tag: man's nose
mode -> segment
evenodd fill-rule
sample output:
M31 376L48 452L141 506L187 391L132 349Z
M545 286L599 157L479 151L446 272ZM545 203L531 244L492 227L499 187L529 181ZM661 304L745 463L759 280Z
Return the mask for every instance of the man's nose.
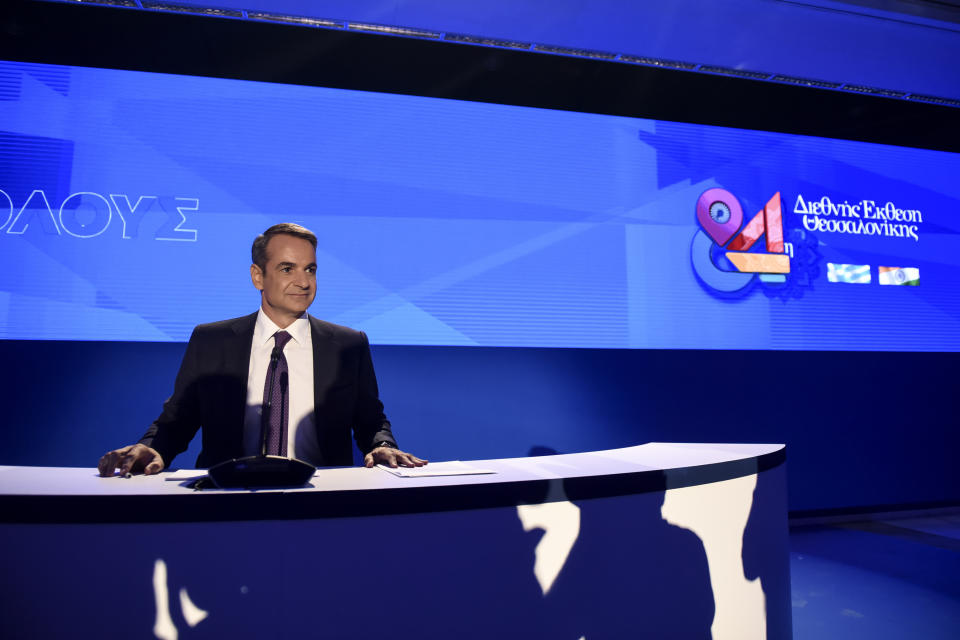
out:
M294 281L295 285L301 288L307 289L310 285L310 278L308 274L304 272L298 272L298 273Z

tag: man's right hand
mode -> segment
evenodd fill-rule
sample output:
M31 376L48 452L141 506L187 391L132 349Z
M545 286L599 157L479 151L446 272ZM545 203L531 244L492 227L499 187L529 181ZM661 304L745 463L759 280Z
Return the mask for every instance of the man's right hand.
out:
M136 444L111 451L102 456L98 464L99 475L106 477L113 476L118 467L121 476L143 470L144 476L161 472L165 465L163 459L155 449L142 444Z

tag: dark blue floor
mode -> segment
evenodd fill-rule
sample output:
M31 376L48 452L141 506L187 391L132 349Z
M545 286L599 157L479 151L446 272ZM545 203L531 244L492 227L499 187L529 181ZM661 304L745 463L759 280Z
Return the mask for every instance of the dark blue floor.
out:
M907 518L889 518L825 525L792 525L790 533L794 640L919 639L960 639L960 510Z

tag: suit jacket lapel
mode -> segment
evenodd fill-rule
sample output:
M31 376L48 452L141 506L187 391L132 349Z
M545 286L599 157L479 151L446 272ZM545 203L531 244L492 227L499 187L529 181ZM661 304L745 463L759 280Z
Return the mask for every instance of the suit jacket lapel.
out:
M247 378L249 369L250 354L257 313L236 319L231 326L233 334L229 339L225 355L225 369L232 375L242 375L245 382ZM244 383L244 392L246 392L246 383Z
M229 397L223 399L223 409L236 407L240 412L230 417L230 422L240 426L229 431L238 434L237 447L242 451L243 432L247 394L247 388L252 341L257 316L257 312L250 315L238 319L231 325L232 333L228 336L223 355L224 370L229 379L233 379L238 382L229 386Z
M338 374L335 364L338 360L336 345L331 334L316 318L309 316L311 328L311 337L313 357L314 392L314 416L317 429L321 426L321 417L319 410L323 405L327 389L332 385Z

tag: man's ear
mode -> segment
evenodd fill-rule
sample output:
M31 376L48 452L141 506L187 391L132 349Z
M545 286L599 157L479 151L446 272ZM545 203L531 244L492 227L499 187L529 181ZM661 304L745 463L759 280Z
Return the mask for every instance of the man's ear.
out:
M262 291L264 287L263 282L263 276L264 278L263 270L259 266L255 264L251 264L250 269L250 273L252 282L256 289Z

